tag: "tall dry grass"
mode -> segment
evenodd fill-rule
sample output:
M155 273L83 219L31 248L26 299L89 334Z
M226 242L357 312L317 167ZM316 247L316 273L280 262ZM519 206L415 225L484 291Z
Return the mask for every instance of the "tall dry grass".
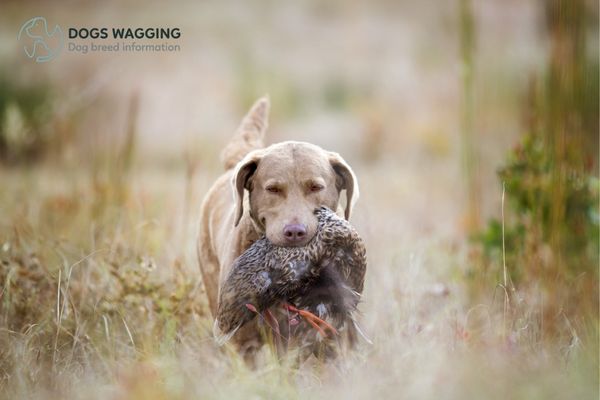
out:
M476 397L497 398L593 398L596 387L598 325L571 326L569 335L547 339L537 312L540 305L530 293L512 292L509 314L503 304L503 291L490 284L476 303L467 295L464 276L468 260L461 249L450 247L440 238L414 240L394 234L380 234L387 224L379 220L395 206L381 201L376 207L382 214L367 216L373 209L358 211L356 223L368 242L369 272L362 310L363 325L375 344L362 346L353 354L330 365L313 360L298 368L291 359L277 360L267 347L256 370L248 368L232 349L217 347L212 340L210 318L194 258L195 218L179 219L184 216L184 192L191 192L194 205L213 174L190 181L182 177L184 163L179 170L165 175L132 169L120 188L97 184L98 171L65 171L45 164L30 171L2 170L2 183L12 189L2 193L1 242L1 273L0 392L3 398L112 398L152 399L173 398L313 398L431 397L454 398ZM382 167L374 165L360 171L368 203L381 198Z

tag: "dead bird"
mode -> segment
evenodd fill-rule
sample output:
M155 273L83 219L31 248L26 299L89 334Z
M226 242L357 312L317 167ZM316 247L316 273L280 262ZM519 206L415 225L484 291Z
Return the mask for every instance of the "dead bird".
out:
M326 207L320 207L314 211L319 221L316 236L305 247L287 247L275 246L263 237L251 245L235 262L221 289L215 325L219 332L215 334L219 342L224 342L233 336L238 329L258 315L281 337L293 337L304 343L306 338L318 338L320 342L327 337L331 338L343 333L353 345L357 332L362 335L355 320L355 313L363 288L367 264L365 244L354 228L345 220ZM303 319L308 325L300 325ZM320 337L314 337L315 330ZM282 311L287 318L282 318Z

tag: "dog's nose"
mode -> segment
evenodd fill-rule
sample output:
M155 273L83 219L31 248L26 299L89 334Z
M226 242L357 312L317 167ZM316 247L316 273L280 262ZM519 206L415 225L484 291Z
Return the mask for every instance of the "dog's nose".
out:
M301 224L289 224L284 226L283 232L285 239L290 243L296 243L302 241L305 237L307 233L305 225Z

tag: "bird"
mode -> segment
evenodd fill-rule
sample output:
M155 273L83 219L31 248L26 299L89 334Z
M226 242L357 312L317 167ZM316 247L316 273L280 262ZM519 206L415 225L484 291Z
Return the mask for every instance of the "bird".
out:
M358 305L362 295L367 267L366 249L364 242L352 225L324 205L313 210L319 221L316 234L304 247L287 247L274 245L264 236L256 241L236 259L220 291L219 302L215 323L215 336L220 344L230 339L238 329L258 316L271 328L277 338L285 338L288 346L291 342L314 353L325 353L335 356L335 345L345 338L352 347L356 342L357 334L369 341L360 328L356 319Z

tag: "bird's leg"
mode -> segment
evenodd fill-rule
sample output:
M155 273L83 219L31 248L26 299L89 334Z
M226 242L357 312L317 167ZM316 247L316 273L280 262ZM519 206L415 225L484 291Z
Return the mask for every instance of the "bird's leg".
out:
M269 327L275 332L278 337L281 337L281 335L278 321L274 316L269 309L261 313L257 310L255 306L250 303L245 304L246 308L255 313L264 320Z
M264 318L267 323L276 334L278 337L281 336L280 330L279 323L275 317L271 312L270 309L267 309L264 314Z
M338 334L337 330L331 325L324 320L318 317L309 311L305 310L301 310L290 304L284 303L283 305L284 309L297 313L301 316L320 333L322 337L327 337L327 334L325 330L330 330L334 334ZM323 327L320 326L323 325Z
M258 311L255 306L250 303L247 303L245 304L246 308L255 313L260 315Z

